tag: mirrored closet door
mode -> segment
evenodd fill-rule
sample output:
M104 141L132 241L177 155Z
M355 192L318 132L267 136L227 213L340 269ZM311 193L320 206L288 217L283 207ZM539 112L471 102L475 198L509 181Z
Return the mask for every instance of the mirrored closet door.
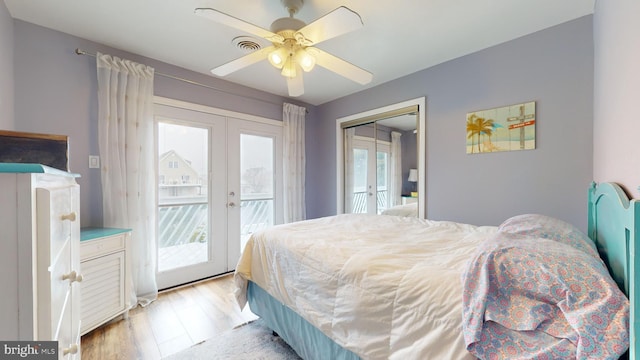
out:
M424 217L426 206L424 190L425 169L424 164L424 109L424 97L406 102L342 118L337 120L337 133L338 213L357 213L386 214Z

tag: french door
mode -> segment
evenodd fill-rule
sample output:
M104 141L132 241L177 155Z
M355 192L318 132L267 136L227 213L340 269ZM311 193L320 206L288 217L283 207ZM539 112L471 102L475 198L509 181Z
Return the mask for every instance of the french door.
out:
M389 165L390 155L390 147L388 142L378 141L368 137L355 136L353 140L353 196L352 213L362 213L379 214L388 207L388 186L390 178L390 169Z
M265 120L258 121L243 119L243 114L220 114L214 109L195 106L191 109L182 102L179 107L166 105L156 105L155 112L156 127L158 183L157 242L158 287L162 289L224 273L234 270L245 242L252 232L282 222L282 127L277 122Z

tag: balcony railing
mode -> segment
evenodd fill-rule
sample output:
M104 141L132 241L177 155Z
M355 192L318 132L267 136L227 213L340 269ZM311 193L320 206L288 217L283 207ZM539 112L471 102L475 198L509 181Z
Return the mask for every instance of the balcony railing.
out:
M354 192L352 212L355 213L367 213L367 191L362 191L360 192ZM388 201L387 200L388 191L386 190L377 190L377 213L379 214L387 208Z
M268 198L266 199L259 199L245 200L241 201L241 236L248 235L254 232L273 225L274 224L273 215L273 199Z
M158 217L158 246L159 248L196 242L207 242L207 226L208 204L204 203L193 203L191 204L180 204L160 205Z
M175 201L171 203L159 205L158 220L158 243L159 257L158 262L160 271L196 263L206 261L206 245L208 241L208 203L182 203ZM243 248L251 233L270 226L274 224L273 215L273 199L259 198L241 201L241 244ZM195 244L202 244L202 246L195 246Z

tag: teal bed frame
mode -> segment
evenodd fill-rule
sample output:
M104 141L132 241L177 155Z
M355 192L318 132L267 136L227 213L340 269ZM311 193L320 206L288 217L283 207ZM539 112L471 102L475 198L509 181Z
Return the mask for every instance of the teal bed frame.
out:
M636 311L640 305L636 285L637 281L636 273L640 268L640 259L635 256L636 247L640 245L640 202L636 200L630 200L621 188L616 183L592 183L589 191L588 236L596 243L601 257L606 264L612 276L620 288L626 294L630 301L630 309L629 336L630 340L629 359L637 360L637 353L640 345L636 335L640 329Z
M631 303L630 322L630 339L629 360L640 360L636 355L639 344L636 335L640 329L636 315L636 309L640 306L636 291L636 271L640 270L639 260L635 257L636 245L640 243L640 201L630 200L620 187L613 183L591 183L588 194L588 235L596 244L601 256L619 287L628 297ZM248 291L248 298L251 310L261 317L269 327L279 334L293 349L305 359L332 359L349 360L358 359L357 355L339 346L299 315L272 297L253 282L249 282Z

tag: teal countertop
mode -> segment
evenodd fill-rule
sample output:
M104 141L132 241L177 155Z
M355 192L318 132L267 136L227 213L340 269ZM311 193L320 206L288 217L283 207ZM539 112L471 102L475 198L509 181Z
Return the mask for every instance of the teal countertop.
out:
M111 236L132 231L131 229L111 228L106 228L89 227L85 228L81 228L81 241L86 241L108 236Z
M0 162L0 173L44 173L62 175L73 177L80 177L80 175L71 173L53 168L41 164L29 163L4 163Z

